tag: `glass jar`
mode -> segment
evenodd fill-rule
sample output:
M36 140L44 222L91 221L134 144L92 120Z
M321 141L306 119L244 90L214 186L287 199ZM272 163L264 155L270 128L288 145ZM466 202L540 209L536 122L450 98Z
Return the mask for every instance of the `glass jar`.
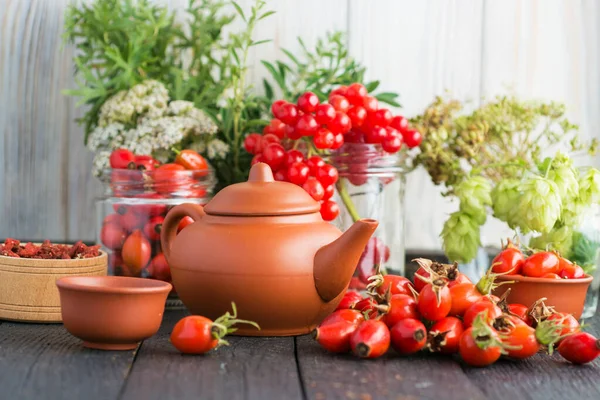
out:
M363 285L368 283L367 278L373 274L377 264L383 272L404 275L405 271L404 226L404 197L406 166L406 152L391 154L382 150L381 145L371 144L346 143L341 148L331 155L330 160L337 169L339 174L335 196L340 208L340 214L334 222L341 230L347 229L359 218L368 218L378 220L380 225L364 250L356 269L355 275Z
M166 170L141 171L128 169L103 171L100 178L104 186L104 193L96 202L97 223L96 228L97 240L108 254L108 275L140 277L171 281L170 269L162 252L160 241L160 231L163 220L170 208L180 203L194 203L205 205L209 200L216 181L212 170L194 171ZM180 230L193 221L184 219L180 225ZM175 292L169 298L176 298Z
M600 205L594 205L587 210L583 215L581 224L575 231L573 237L573 242L570 256L572 260L582 266L587 273L594 277L588 289L583 312L581 318L590 318L594 316L597 309L600 293Z

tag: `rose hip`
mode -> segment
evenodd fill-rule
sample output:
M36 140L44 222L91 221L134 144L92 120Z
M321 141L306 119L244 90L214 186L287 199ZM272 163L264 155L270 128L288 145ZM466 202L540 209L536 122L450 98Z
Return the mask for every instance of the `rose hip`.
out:
M386 353L390 345L390 332L387 326L380 320L367 320L360 324L356 330L351 334L350 343L352 351L356 356L363 358L376 358L381 356Z
M406 355L413 354L421 350L425 345L427 341L427 332L423 323L416 319L408 318L400 321L393 326L390 331L392 349L393 347L399 354Z

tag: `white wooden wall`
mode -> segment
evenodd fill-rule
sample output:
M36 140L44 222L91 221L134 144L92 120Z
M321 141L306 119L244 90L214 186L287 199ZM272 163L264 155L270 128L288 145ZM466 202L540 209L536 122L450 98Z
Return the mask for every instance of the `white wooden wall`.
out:
M251 81L259 83L266 74L258 60L284 57L280 49L298 50L296 36L301 36L309 46L328 31L340 29L346 31L351 54L368 67L368 78L379 79L386 90L400 92L405 115L414 115L424 108L434 96L448 90L460 99L471 99L477 104L482 96L491 97L510 88L514 92L525 97L540 97L567 102L571 118L581 124L583 137L600 137L600 1L589 0L268 0L269 7L278 12L257 28L256 39L272 38L274 42L252 49ZM75 100L62 96L61 89L73 86L71 59L73 49L60 47L64 8L70 0L0 0L0 194L0 238L8 236L35 239L50 238L54 240L94 239L94 199L99 193L99 184L89 175L92 155L83 148L83 131L72 121L81 113L73 107ZM445 217L457 207L440 196L423 171L417 171L408 178L407 200L407 247L432 249L439 248L438 236ZM484 230L485 243L496 243L506 231L501 225L491 223ZM188 0L157 0L177 10L186 4ZM247 7L253 0L244 0L239 3Z

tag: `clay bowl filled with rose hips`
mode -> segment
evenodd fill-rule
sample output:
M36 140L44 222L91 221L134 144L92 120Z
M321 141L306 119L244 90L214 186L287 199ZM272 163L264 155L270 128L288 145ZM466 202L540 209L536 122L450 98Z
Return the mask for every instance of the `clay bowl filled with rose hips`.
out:
M492 272L499 274L496 278L500 285L494 291L494 295L501 296L511 289L507 296L507 301L525 304L530 304L540 298L544 298L547 305L554 307L557 311L571 314L578 319L582 313L588 288L593 278L589 275L579 266L553 252L545 251L536 252L527 257L520 249L510 243L492 260Z

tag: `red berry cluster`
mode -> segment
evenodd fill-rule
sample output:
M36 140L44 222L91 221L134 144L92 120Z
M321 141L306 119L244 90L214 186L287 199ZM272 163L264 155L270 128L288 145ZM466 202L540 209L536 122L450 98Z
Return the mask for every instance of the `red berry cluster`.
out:
M317 156L305 158L300 151L292 149L294 141L302 140L318 152L339 149L345 142L381 144L383 149L391 154L397 152L401 149L403 141L409 147L419 146L421 139L420 132L409 129L407 119L401 116L393 116L388 109L380 108L376 98L368 95L367 89L361 83L354 83L348 86L341 86L330 93L328 103L320 103L318 96L311 92L301 93L295 105L284 100L276 100L270 107L274 117L264 129L263 134L251 133L245 138L244 145L246 151L254 155L252 163L264 162L271 166L277 180L286 181L302 186L316 200L321 202L321 213L324 220L332 220L340 213L336 203L330 199L333 194L333 185L337 179L337 170Z
M92 258L100 255L99 251L100 245L90 246L86 246L81 240L71 246L59 244L52 244L49 240L45 240L41 245L36 245L30 242L23 245L17 239L7 238L4 243L0 245L0 255L17 258L48 259L71 259Z
M583 333L578 322L571 314L558 312L543 303L545 299L540 299L529 307L518 303L509 304L505 298L499 298L492 294L496 274L490 272L475 284L457 270L457 265L443 264L424 259L416 259L419 266L413 282L402 276L376 274L370 278L366 297L355 291L347 291L333 314L327 317L315 331L315 337L321 346L331 352L342 353L352 351L357 357L374 358L384 355L391 346L399 355L409 355L425 350L433 353L450 354L459 354L464 362L473 366L483 367L494 363L503 355L515 359L526 359L555 346L563 358L575 364L581 364L591 362L600 355L600 341L587 333Z

